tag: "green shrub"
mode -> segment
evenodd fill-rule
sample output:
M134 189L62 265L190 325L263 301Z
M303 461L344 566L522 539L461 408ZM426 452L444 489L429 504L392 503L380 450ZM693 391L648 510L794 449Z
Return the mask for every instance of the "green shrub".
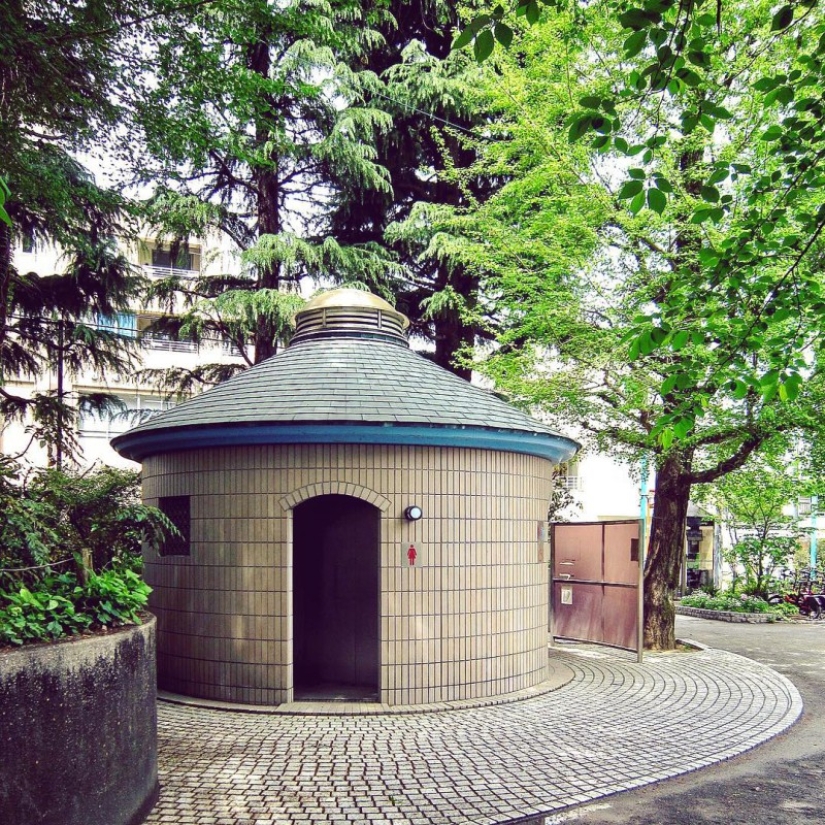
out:
M150 589L143 581L138 573L128 568L110 569L91 576L83 594L82 609L87 613L94 616L95 622L102 626L113 626L140 622L139 612L146 607Z
M22 645L29 642L48 641L89 630L140 622L139 611L146 606L150 589L131 566L121 565L90 576L87 585L82 585L74 573L46 576L32 584L8 585L0 589L0 644Z
M76 633L91 626L92 618L83 613L78 614L72 601L53 587L32 590L21 584L18 588L0 592L0 643L21 645L27 642L52 640L68 634Z
M702 592L695 592L681 598L681 604L685 606L720 611L751 613L782 613L774 606L770 605L764 600L755 596L724 593L713 596Z
M53 469L25 472L10 459L0 459L0 594L0 644L20 645L30 642L47 641L93 629L139 622L139 613L147 604L149 589L140 578L142 542L156 546L176 529L160 510L140 503L138 474L106 467L81 473L68 473Z
M797 606L786 602L783 602L773 607L777 612L784 616L799 616L799 610Z
M73 473L50 469L27 472L9 462L0 460L0 506L4 516L0 523L0 568L17 569L53 564L74 558L78 564L99 572L111 564L139 556L142 543L157 546L169 535L175 533L175 527L160 510L140 503L139 475L132 471L104 467L81 473Z

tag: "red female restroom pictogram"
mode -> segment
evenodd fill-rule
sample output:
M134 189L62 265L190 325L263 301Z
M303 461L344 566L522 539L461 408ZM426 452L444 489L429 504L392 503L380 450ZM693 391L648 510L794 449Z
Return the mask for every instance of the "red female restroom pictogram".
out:
M417 553L415 546L411 544L407 552L407 557L409 566L414 566L416 561Z

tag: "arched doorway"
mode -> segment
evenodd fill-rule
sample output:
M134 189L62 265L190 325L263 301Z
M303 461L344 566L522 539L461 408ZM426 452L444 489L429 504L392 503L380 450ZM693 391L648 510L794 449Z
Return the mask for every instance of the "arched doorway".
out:
M380 510L367 502L345 495L322 495L303 502L294 509L293 536L293 652L295 700L377 699L379 687L380 529Z

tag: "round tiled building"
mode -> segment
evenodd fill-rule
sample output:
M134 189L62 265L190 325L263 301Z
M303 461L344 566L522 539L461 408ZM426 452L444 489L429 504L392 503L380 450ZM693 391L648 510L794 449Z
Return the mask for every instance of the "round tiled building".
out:
M120 454L143 463L144 501L160 506L178 526L182 535L145 554L145 576L153 589L150 605L158 620L158 668L160 689L201 698L265 705L336 696L401 705L499 696L540 684L546 678L548 597L545 528L553 464L571 458L578 445L481 389L471 385L411 351L403 335L408 320L381 298L344 288L313 298L296 317L296 332L287 350L112 440Z

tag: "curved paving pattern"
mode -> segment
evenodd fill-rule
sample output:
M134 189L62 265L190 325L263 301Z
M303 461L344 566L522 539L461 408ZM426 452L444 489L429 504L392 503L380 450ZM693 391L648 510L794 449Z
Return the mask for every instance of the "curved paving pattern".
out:
M713 649L690 654L648 655L643 665L621 652L578 647L552 652L575 671L575 679L555 692L511 704L438 713L329 716L268 716L165 704L159 706L161 797L147 821L150 825L273 825L277 823L394 823L416 825L463 823L486 825L555 810L687 772L740 754L791 726L803 706L795 687L781 675L753 661Z

